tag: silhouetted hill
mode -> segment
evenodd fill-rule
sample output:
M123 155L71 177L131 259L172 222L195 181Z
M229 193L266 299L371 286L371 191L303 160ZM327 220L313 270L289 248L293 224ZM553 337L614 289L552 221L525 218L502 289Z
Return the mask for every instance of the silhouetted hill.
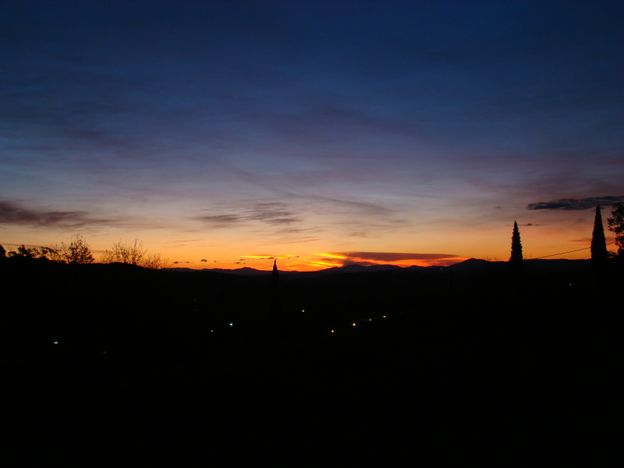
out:
M498 270L507 268L509 262L499 261L490 261L481 259L471 258L449 266L417 266L401 267L394 265L381 264L371 265L352 264L339 267L334 267L310 272L290 271L281 271L286 275L295 275L300 274L308 276L322 276L339 274L392 272L438 272L450 269L456 272L481 272ZM533 271L573 271L590 267L590 260L549 259L524 260L525 267ZM181 267L165 268L164 271L175 272L211 272L232 275L255 276L261 276L269 274L271 270L260 270L248 267L233 269L212 268L196 269Z
M208 269L204 271L209 271L228 274L251 275L255 276L258 275L266 275L270 273L270 271L260 270L248 267L244 267L236 269Z
M250 276L263 275L271 272L270 271L260 270L248 267L234 269L214 268L210 268L196 269L184 267L174 267L162 269L165 271L174 272L209 272L225 274L244 275L252 275Z
M523 260L525 268L534 271L575 271L581 269L586 269L590 267L590 260L546 259ZM471 271L482 271L505 268L509 262L497 261L490 261L472 258L448 267L456 271L470 272Z
M485 260L473 258L471 258L461 262L451 265L446 268L451 268L456 271L481 271L485 269L494 267L506 263L504 262L493 262Z
M619 420L612 415L618 399L622 320L608 291L617 291L624 276L615 266L598 279L585 261L529 260L523 274L512 273L505 263L472 259L449 268L351 267L280 275L278 288L271 282L271 273L248 269L224 271L150 270L124 265L68 265L39 262L0 262L0 277L5 299L0 321L4 335L0 342L7 407L15 408L17 416L2 419L12 429L4 442L39 467L58 459L63 466L111 465L122 457L134 457L137 465L234 466L243 452L260 459L278 460L273 466L328 466L404 466L406 460L427 466L482 465L530 465L535 459L594 463L617 439Z
M334 267L311 272L289 271L281 271L279 272L288 275L295 274L320 275L346 273L359 273L374 272L396 270L400 270L400 267L392 265L363 265L353 264L340 267ZM271 271L259 270L253 268L245 267L244 268L232 269L207 269L201 271L210 271L229 274L250 275L265 275Z
M578 260L560 259L537 259L533 260L525 260L526 269L537 271L541 270L556 271L575 271L587 269L591 268L591 261L582 259Z

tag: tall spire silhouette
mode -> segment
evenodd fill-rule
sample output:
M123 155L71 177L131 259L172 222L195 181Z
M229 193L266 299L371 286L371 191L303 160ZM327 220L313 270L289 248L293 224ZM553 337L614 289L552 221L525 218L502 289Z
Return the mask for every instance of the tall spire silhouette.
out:
M604 267L607 263L608 255L601 213L600 205L596 206L594 225L591 243L591 259L593 267L599 269Z
M523 263L522 245L521 243L519 229L516 221L514 221L514 224L512 236L511 254L509 262L512 266L517 267L521 267Z
M277 267L276 258L274 258L274 263L272 273L272 278L274 285L275 286L276 286L279 280L279 271Z
M279 274L276 258L274 258L274 263L272 271L271 297L271 312L273 319L277 319L281 309L280 293Z

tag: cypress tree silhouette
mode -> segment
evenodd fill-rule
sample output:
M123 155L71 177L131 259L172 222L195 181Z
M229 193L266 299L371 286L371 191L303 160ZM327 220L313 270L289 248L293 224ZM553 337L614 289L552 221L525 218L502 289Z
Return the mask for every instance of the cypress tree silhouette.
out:
M522 267L523 263L523 259L522 248L518 226L515 220L513 229L511 250L511 254L509 262L513 267L518 268Z
M591 243L591 261L594 268L599 269L603 268L607 265L608 255L606 244L606 241L604 232L600 206L598 204L596 208L594 225Z

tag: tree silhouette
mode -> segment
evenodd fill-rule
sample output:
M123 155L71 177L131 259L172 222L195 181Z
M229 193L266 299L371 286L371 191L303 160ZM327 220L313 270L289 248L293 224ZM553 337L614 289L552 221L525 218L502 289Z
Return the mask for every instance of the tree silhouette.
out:
M5 259L6 257L6 252L5 248L1 245L0 246L0 260Z
M37 259L38 260L45 261L53 259L56 252L53 248L43 246L39 247L27 247L24 245L19 245L16 251L12 251L8 252L8 256L15 259L19 259L21 261Z
M615 242L618 247L618 255L620 259L624 259L624 203L618 203L614 205L612 212L612 216L608 218L608 226L609 230L615 233Z
M103 263L121 263L133 265L140 265L147 252L142 247L142 243L136 239L132 245L126 245L120 242L115 243L111 249L105 251L102 260Z
M68 244L62 243L56 247L54 259L60 261L72 264L88 264L93 263L94 259L91 250L85 241L79 236L77 238Z
M512 238L511 253L510 259L509 261L511 265L517 268L521 267L523 264L523 259L522 248L518 226L515 220L514 223Z
M593 267L598 269L603 268L607 263L608 255L605 236L604 232L600 206L598 205L596 208L594 225L591 243L591 259Z
M30 249L28 248L24 245L19 245L21 246L18 246L16 251L9 252L9 256L16 258L31 259L34 257L34 249Z
M142 242L136 239L132 245L126 245L119 242L113 245L111 249L105 251L102 260L103 263L121 263L153 269L158 269L163 268L167 261L157 254L149 255L146 250L142 248Z

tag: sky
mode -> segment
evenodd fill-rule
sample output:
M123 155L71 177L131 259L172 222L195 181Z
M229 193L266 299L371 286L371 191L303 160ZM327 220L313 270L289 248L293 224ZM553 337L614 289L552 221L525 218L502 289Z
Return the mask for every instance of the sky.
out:
M282 269L309 270L352 263L390 263L400 265L446 265L471 257L508 260L514 219L519 223L526 259L573 251L557 258L587 258L596 202L603 204L606 219L612 203L624 200L624 3L617 1L203 1L0 1L0 243L9 249L19 244L52 245L82 236L98 255L117 242L132 243L137 238L148 251L165 256L171 266L269 269L275 256Z

